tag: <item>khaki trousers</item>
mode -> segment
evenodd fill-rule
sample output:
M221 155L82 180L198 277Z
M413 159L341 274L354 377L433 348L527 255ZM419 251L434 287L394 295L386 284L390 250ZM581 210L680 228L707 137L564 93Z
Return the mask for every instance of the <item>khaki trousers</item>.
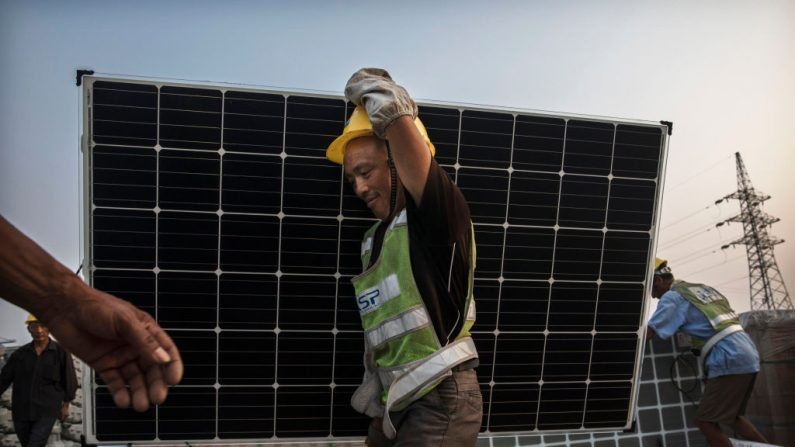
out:
M452 376L443 381L421 399L413 403L404 410L389 414L397 432L397 437L393 440L387 439L382 432L371 426L368 435L368 445L383 447L467 447L475 445L481 427L483 403L475 369L468 369L460 371L454 371Z

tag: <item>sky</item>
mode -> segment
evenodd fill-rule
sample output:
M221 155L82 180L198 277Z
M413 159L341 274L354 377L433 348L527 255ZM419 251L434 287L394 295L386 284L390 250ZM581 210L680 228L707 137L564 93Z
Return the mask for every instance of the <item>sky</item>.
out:
M795 160L795 2L787 1L492 1L384 1L298 0L245 2L159 1L114 2L98 1L0 1L0 213L70 268L78 268L81 257L80 91L74 80L76 68L88 68L102 74L239 84L340 93L349 75L362 66L384 67L418 99L673 122L662 207L658 255L667 259L678 277L715 286L727 296L739 313L750 308L744 246L721 251L720 247L742 236L740 223L717 228L713 225L740 212L738 202L713 203L736 189L734 153L740 151L755 188L772 196L763 209L780 220L770 233L787 241L776 248L776 258L785 281L795 293L795 207L795 183L790 172ZM0 300L0 336L27 342L23 311Z

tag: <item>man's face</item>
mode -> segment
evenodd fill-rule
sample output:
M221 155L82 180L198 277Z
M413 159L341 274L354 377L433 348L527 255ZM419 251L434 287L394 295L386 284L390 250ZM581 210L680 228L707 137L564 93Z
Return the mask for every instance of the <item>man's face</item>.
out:
M27 328L33 339L35 341L41 342L47 340L49 337L49 331L47 327L37 322L28 324Z
M383 220L389 217L390 209L390 195L391 191L390 172L387 163L387 152L382 141L374 137L361 137L351 141L346 148L344 158L344 168L346 180L350 183L356 195L363 200L377 218Z
M653 280L653 284L651 293L653 298L660 298L664 293L668 291L668 281L664 278L662 276L654 275Z

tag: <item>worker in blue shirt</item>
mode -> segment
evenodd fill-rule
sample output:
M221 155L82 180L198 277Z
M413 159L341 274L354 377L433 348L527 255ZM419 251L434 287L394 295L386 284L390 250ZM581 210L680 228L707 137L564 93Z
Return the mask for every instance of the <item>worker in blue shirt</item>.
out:
M767 443L766 439L744 415L747 402L753 389L755 378L759 370L759 355L753 342L739 323L739 319L724 296L714 289L706 285L675 280L667 261L657 257L655 265L652 296L659 299L658 305L648 324L650 337L652 331L665 340L680 331L691 337L695 346L699 351L706 380L704 394L699 405L695 422L711 447L732 447L729 438L720 429L721 424L731 427L740 435L749 440Z

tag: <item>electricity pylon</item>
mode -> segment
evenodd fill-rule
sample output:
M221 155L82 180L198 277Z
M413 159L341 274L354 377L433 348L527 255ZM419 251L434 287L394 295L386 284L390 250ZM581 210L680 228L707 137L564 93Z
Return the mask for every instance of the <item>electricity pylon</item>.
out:
M793 309L793 305L781 276L774 254L774 246L785 241L768 235L768 227L781 219L767 215L762 209L762 204L771 196L755 191L752 184L739 152L736 156L738 190L716 201L716 205L726 199L736 199L740 201L741 210L740 214L717 224L718 227L733 222L739 222L743 224L744 236L721 247L725 249L738 245L745 245L749 269L749 275L751 306L751 310Z

